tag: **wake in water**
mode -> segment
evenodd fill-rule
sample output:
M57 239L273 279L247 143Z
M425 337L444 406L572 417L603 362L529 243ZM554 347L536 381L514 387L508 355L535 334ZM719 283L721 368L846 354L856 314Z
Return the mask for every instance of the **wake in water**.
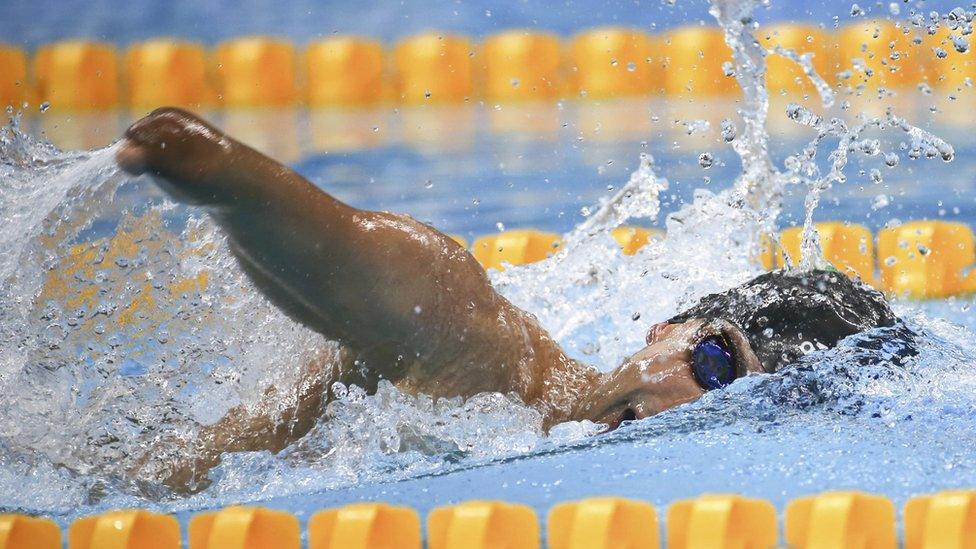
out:
M287 318L263 298L239 268L217 227L201 212L171 205L150 185L121 177L114 163L114 147L91 153L62 153L21 133L15 122L0 133L0 217L7 224L0 238L0 485L10 498L1 505L70 513L80 504L128 507L171 497L159 476L195 444L197 431L237 406L256 407L268 386L293 395L300 364L340 351L321 337ZM632 425L613 435L593 438L599 427L585 422L564 424L545 435L539 414L511 397L489 393L464 401L407 396L385 383L370 397L356 387L342 388L314 431L276 456L264 452L228 455L211 476L215 483L201 494L167 505L189 507L319 490L358 482L402 478L529 452L567 451L575 447L674 437L689 433L719 436L723 427L748 432L809 413L901 420L913 407L928 406L923 414L951 414L950 408L972 406L976 393L948 388L976 386L976 377L965 366L976 358L967 346L972 332L905 311L922 342L918 356L905 364L878 332L854 337L835 349L810 355L783 373L742 378L726 390L709 393L700 401ZM724 130L743 164L742 174L725 192L696 191L694 201L666 220L669 237L623 259L608 231L629 220L655 221L668 181L656 174L652 157L645 156L628 183L568 236L565 250L549 261L493 274L495 286L521 308L532 312L569 353L607 370L642 345L647 326L691 305L700 296L737 285L758 274L759 235L774 228L784 192L793 185L809 188L802 268L823 265L812 218L821 192L840 181L851 154L886 155L866 131L893 128L908 136L908 156L952 159L952 147L890 112L882 118L862 116L853 127L838 118L825 120L805 107L789 106L789 117L811 128L817 136L779 170L769 158L766 125L768 99L763 82L765 53L752 36L755 2L720 2L711 9L734 52L732 72L743 89L739 124ZM826 174L815 161L822 144L836 141ZM274 405L287 409L285 396ZM937 396L951 391L952 401Z

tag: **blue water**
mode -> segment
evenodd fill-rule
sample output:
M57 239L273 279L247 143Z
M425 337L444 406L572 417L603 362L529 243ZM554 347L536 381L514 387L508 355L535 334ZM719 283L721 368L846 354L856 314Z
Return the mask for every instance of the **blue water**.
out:
M512 105L477 104L440 108L398 109L384 108L353 112L292 109L257 112L213 112L208 116L238 138L291 165L318 186L356 207L402 212L469 240L505 229L528 228L565 233L585 218L581 212L614 192L637 166L640 153L651 153L672 184L662 201L662 213L653 225L662 228L665 216L689 202L696 188L721 190L741 171L738 156L719 138L719 122L736 107L730 100L704 98L682 111L660 100L574 101L548 104ZM816 220L846 220L876 230L899 220L936 219L976 224L976 144L969 133L976 97L967 93L956 99L905 92L897 111L918 125L946 138L957 150L954 162L911 160L888 133L869 133L901 156L897 168L886 167L881 157L855 156L847 171L848 181L829 190L815 216ZM35 113L28 122L32 129L65 149L103 146L114 141L134 118L131 113L61 116ZM770 112L772 157L779 165L815 135L786 119L784 104L774 104ZM791 186L778 224L782 227L802 224L805 187ZM711 153L716 161L707 170L698 163L700 153ZM705 119L709 127L688 133L687 123ZM876 184L869 175L871 169L879 169L884 181Z
M675 123L660 103L638 101L625 103L610 116L601 112L599 105L570 101L557 113L560 126L550 134L491 132L486 121L495 111L491 105L470 107L475 123L446 136L444 144L426 151L416 143L398 142L352 153L310 151L292 165L318 185L349 202L365 208L405 212L450 233L470 238L498 231L498 223L507 228L531 228L564 233L584 219L581 210L610 195L637 166L640 152L650 153L665 170L672 186L662 200L662 213L655 226L663 226L664 217L690 201L695 188L721 190L741 171L736 153L718 139L716 121L699 134L689 136L683 124ZM904 154L897 170L885 167L881 158L858 158L848 171L849 181L828 191L815 219L851 221L876 230L898 219L938 219L976 224L976 156L968 125L947 125L931 120L923 126L947 138L956 147L957 159L952 163L909 160ZM811 131L773 132L772 154L778 164L813 137ZM779 220L782 227L803 224L805 187L791 188ZM630 129L608 137L615 122L659 118L642 133ZM698 155L711 152L716 161L709 169L701 168ZM589 116L603 126L604 136L590 131L595 122L580 122ZM869 170L880 169L885 180L879 184L872 182ZM784 112L772 112L772 117L785 121ZM887 206L876 201L880 194L887 198ZM468 141L456 151L456 139Z

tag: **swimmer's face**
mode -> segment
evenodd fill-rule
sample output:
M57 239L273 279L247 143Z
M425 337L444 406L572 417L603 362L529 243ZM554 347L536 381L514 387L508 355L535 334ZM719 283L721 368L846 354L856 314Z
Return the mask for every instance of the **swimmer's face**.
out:
M647 417L681 404L696 400L708 390L719 388L751 372L763 372L762 367L743 333L728 321L693 319L679 324L662 323L652 327L647 336L647 346L630 357L618 368L582 402L578 416L609 425L610 429L616 428L622 421Z

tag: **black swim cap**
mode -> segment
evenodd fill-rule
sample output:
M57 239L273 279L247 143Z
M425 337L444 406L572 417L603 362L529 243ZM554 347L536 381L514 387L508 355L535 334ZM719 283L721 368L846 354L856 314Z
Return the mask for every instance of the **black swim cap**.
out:
M765 371L773 372L814 350L832 347L844 337L873 328L894 325L897 319L881 293L859 281L852 280L842 273L831 271L794 272L774 271L762 275L744 284L722 293L708 295L692 308L670 319L668 323L680 323L695 318L722 318L732 323L743 331Z

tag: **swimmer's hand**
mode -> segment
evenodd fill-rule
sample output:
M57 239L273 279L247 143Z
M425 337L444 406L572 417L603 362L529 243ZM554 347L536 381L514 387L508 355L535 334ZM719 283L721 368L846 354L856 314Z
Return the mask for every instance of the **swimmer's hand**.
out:
M268 178L268 172L275 173L281 166L234 140L192 113L176 108L167 107L158 109L136 122L127 130L116 154L116 161L123 170L132 175L151 174L159 186L175 200L193 205L216 206L258 198L262 185L253 183L259 178Z

